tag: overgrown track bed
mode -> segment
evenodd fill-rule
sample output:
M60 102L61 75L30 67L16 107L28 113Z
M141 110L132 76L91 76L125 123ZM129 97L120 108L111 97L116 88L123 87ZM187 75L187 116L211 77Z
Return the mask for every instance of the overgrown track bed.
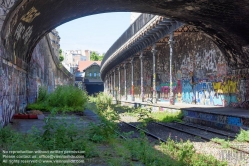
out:
M155 135L154 134L147 131L138 127L135 125L129 123L123 122L125 121L120 121L119 126L121 131L124 132L128 133L132 131L133 131L133 134L129 136L132 138L137 138L141 136L140 132L142 132L146 134L150 142L157 143L159 142L157 141L165 142L167 141ZM122 134L119 136L124 137Z
M197 124L190 123L178 122L173 122L181 125L182 125L191 127L206 131L217 134L225 136L232 139L236 139L236 133L232 133L227 131L217 129L206 126L204 126ZM243 141L249 143L248 141L245 140ZM249 146L249 145L248 143L248 148Z
M165 124L166 123L151 122L153 123L168 128L181 132L186 133L193 136L199 137L204 140L213 142L218 144L222 144L213 140L211 139L214 138L215 138L214 133L212 133L204 132L199 129L187 126L180 125L175 123L171 123ZM230 148L237 151L247 154L249 154L249 151L244 150L236 147L232 145L229 145L229 149ZM224 137L223 138L227 136L222 136L218 134L216 134L216 137L220 138Z
M175 123L163 123L153 122L153 123L167 127L175 130L189 134L195 136L197 136L205 140L209 140L208 141L213 138L218 138L228 140L232 139L230 137L230 136L225 135L227 134L222 134L214 132L201 129L194 126L188 125L183 124L174 122Z
M177 124L190 127L201 130L211 133L217 134L222 136L226 136L224 137L235 139L236 137L236 135L232 133L224 131L218 130L219 129L214 129L208 128L206 125L205 127L203 126L193 124L181 122L175 122L173 123Z

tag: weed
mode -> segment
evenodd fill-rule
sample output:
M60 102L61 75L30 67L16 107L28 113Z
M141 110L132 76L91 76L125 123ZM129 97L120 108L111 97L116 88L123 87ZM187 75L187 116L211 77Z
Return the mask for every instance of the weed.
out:
M100 94L97 94L96 98L91 97L90 100L95 102L96 106L95 108L93 104L89 105L88 103L88 107L94 108L94 111L98 114L101 121L101 123L99 124L92 124L91 123L89 132L90 138L90 139L92 142L99 143L107 142L111 140L116 137L117 124L115 123L118 119L119 121L119 116L116 111L112 108L112 98L107 95L108 94L102 93L98 93Z
M138 120L141 121L148 122L152 121L165 122L171 122L176 121L181 122L182 117L183 119L183 114L181 111L172 113L170 112L152 112L152 108L137 108L137 109L124 106L117 106L113 108L118 111L116 112L123 113L129 116L133 116L138 117Z
M152 111L151 109L139 108L141 107L137 108L135 112L138 114L138 120L140 121L145 119L149 119L150 117L150 115Z
M33 127L31 131L26 134L18 133L10 128L11 127L6 127L0 130L0 150L1 148L0 157L0 161L2 161L2 157L3 155L2 150L9 151L26 151L24 150L37 151L39 150L44 151L52 151L56 150L65 151L67 150L72 151L85 151L84 156L86 158L99 156L96 149L96 145L89 141L90 137L89 131L84 132L84 133L73 124L74 120L73 118L71 123L67 121L56 118L56 114L52 114L52 115L45 119L44 132L41 131ZM38 164L29 164L32 165L40 165ZM73 165L71 164L64 164L67 165ZM32 160L32 158L29 159Z
M112 104L112 98L106 94L104 93L99 93L96 98L95 101L97 109L97 110L99 113L100 114L104 113L108 107L110 107Z
M240 133L236 136L236 140L240 142L244 142L249 141L249 130L246 131L246 130L241 129Z
M206 155L199 154L195 152L193 144L189 141L185 142L181 141L176 143L173 139L168 138L166 143L161 143L161 145L160 147L163 153L164 153L174 157L173 158L179 161L180 161L180 165L199 166L207 166L211 165L224 166L228 164L225 162L221 162L214 158L213 156L209 155L210 156Z
M230 141L228 140L217 138L212 138L214 139L210 139L215 142L220 143L223 148L229 148L230 146Z
M39 86L38 95L39 93L37 101L38 103L46 101L48 97L48 93L47 92L46 87L42 86L40 88Z
M87 95L85 91L82 91L78 89L78 88L71 85L69 86L58 86L55 90L55 91L49 94L47 94L46 88L42 87L40 88L37 102L28 105L27 109L33 109L38 110L49 111L54 110L63 112L74 111L83 111L87 102Z
M101 94L94 99L90 99L96 103L96 111L99 115L101 119L102 123L98 126L94 126L93 132L90 136L91 141L97 143L103 142L108 143L114 148L110 149L115 151L111 153L106 150L103 157L107 159L109 165L122 165L122 163L130 163L131 166L133 161L138 161L146 165L159 165L157 166L166 165L183 165L191 165L195 166L200 165L226 165L218 161L212 157L202 155L195 153L193 146L190 142L183 142L177 143L169 138L166 144L162 143L160 146L164 153L154 149L149 142L144 132L140 132L140 138L134 139L118 140L118 142L111 142L112 138L118 138L116 137L109 137L115 135L113 129L117 127L115 123L118 118L118 113L124 113L129 115L138 116L141 121L145 123L141 124L140 128L144 128L146 127L146 121L150 119L160 121L164 121L168 122L178 120L182 117L182 113L175 113L159 112L155 113L148 109L141 108L135 109L118 105L114 107L108 99L104 101L104 94ZM132 134L129 133L125 135Z
M116 138L116 135L115 130L114 132L116 126L115 126L111 123L102 123L97 125L95 124L91 124L89 130L89 140L93 142L98 143L108 142L110 139L115 138Z
M151 119L155 120L153 121L166 122L171 122L176 121L180 122L183 116L183 113L181 112L169 113L171 112L155 112L151 113Z
M164 166L171 165L179 165L179 162L175 161L172 159L167 155L161 155L163 154L153 148L149 143L147 139L143 138L138 138L140 139L133 139L125 141L123 143L124 146L129 149L131 157L131 160L136 161L140 161L147 165L151 166L152 165L159 165L157 166L166 165Z

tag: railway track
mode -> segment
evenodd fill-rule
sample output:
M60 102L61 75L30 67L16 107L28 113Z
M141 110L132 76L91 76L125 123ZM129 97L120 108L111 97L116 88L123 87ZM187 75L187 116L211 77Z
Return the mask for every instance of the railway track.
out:
M217 130L214 130L204 127L194 125L186 123L180 122L174 122L174 123L185 126L191 127L205 131L210 132L216 134L218 134L222 136L226 136L226 137L234 139L236 138L235 134L227 133L229 132L225 133Z
M147 135L148 136L158 141L165 142L167 141L163 139L150 132L147 131L136 126L125 122L124 121L120 121L120 123L124 124L134 129L136 129L136 131L141 131ZM125 136L120 136L123 137Z
M213 142L214 143L221 145L222 144L218 142L213 140L207 136L206 136L202 134L198 134L198 132L191 132L191 130L190 129L185 127L185 129L171 125L163 123L153 122L152 123L169 128L180 132L188 134L193 136L198 137L204 140ZM203 128L202 129L198 129L199 130L205 130L206 132L208 131L212 133L214 133L218 135L219 135L224 138L225 137L230 138L231 136L232 135L227 135L223 133L217 132L218 131L207 130ZM237 151L242 152L246 154L249 154L249 151L244 150L231 145L228 145L229 147L230 148ZM193 130L198 130L196 129L199 127L194 126L194 127L191 125L187 125L187 127L191 127L195 129ZM177 123L176 124L184 125L186 124ZM235 138L234 136L233 138Z
M186 123L180 122L174 122L174 123L182 125L191 127L206 131L216 134L217 134L228 137L229 138L236 139L236 134L233 134L228 132L224 133L223 131L214 130L204 127L194 125ZM249 141L244 141L248 143L249 143Z
M180 122L175 122L170 125L168 124L155 122L151 122L153 123L179 132L184 133L185 133L194 137L198 137L206 141L210 141L217 144L221 145L222 144L218 142L211 139L215 137L213 136L216 135L216 137L224 139L235 139L235 135L234 135L230 133L225 133L220 131L216 131L202 127L184 123ZM135 125L129 123L123 122L125 121L121 121L119 122L139 131L141 131L143 132L148 136L156 140L158 140L162 142L167 142L166 140L150 132L140 128ZM249 154L249 151L244 150L231 145L228 147L239 152L246 153L244 154ZM213 134L212 138L208 137L207 134L208 136L211 132ZM206 133L206 135L204 134L202 133Z

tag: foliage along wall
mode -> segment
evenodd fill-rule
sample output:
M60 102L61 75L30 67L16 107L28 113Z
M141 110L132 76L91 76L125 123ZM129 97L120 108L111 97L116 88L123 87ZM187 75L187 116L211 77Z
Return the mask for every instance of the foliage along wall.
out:
M173 89L175 100L175 102L184 103L188 103L206 105L225 106L229 105L235 107L241 106L249 109L249 107L245 101L247 101L249 97L249 77L247 69L233 70L230 69L221 51L207 36L200 32L189 33L185 32L174 38L175 42L173 52L172 71L173 75ZM165 44L157 47L156 66L157 80L157 86L159 90L159 97L161 101L169 101L169 46ZM151 92L152 82L152 53L147 53L144 63L144 81L143 85L145 94L145 98L151 98L152 90ZM135 64L134 76L135 94L136 98L139 98L141 85L140 70L140 59L137 58ZM128 65L127 74L127 95L129 93L131 78L131 72L130 65Z
M49 92L55 89L57 85L68 84L70 83L71 79L70 80L71 74L67 70L59 65L59 60L55 59L55 55L51 51L51 46L45 36L37 45L33 52L32 57L28 65L25 61L16 57L12 60L9 60L5 55L4 49L0 46L0 127L7 125L10 121L12 117L15 113L24 112L27 104L36 101L38 93L39 86L46 86Z

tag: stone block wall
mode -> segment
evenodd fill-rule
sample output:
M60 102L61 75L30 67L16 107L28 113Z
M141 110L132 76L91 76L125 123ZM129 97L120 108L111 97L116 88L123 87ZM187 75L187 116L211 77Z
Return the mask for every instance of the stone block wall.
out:
M63 85L72 83L72 76L64 67L60 65L58 59L51 50L51 46L49 42L46 36L42 38L33 51L32 56L28 64L21 59L17 58L13 53L14 58L10 60L6 55L6 54L1 46L0 51L0 127L7 125L15 113L24 112L28 103L32 103L36 101L38 93L39 86L43 86L47 87L48 93L52 91L59 85Z

